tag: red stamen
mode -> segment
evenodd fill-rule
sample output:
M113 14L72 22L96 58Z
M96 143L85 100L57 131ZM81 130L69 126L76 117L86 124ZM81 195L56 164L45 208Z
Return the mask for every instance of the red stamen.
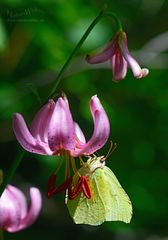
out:
M85 196L89 199L91 198L91 193L90 186L89 177L87 176L84 177L83 175L83 180L82 189Z
M68 188L68 187L72 180L72 177L71 176L67 178L65 182L61 184L57 187L54 186L56 179L57 176L54 173L49 179L48 184L47 197L50 198L52 198L50 197L54 194L57 194L63 191Z
M52 174L54 175L51 175L48 181L47 198L48 197L49 199L52 195L53 189L56 187L54 185L57 177L56 174Z
M72 185L70 184L68 188L68 197L71 201L72 200L81 192L82 188L82 177L79 177L78 181L75 187L72 189Z
M82 190L84 194L89 200L91 197L91 193L89 183L89 177L85 176L80 176L82 177L79 177L78 181L75 187L72 190L72 185L70 184L68 188L68 197L71 201L72 200L79 195L79 194Z
M54 191L53 189L53 194L56 194L61 192L67 189L69 185L72 181L72 177L71 176L67 178L65 182L61 184L57 187L55 187Z

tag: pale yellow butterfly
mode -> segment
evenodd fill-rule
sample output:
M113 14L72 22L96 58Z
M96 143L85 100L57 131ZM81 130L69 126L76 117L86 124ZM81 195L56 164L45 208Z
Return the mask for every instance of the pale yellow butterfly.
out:
M80 224L99 225L106 221L122 221L126 223L130 222L132 215L132 205L130 200L128 196L124 190L121 186L111 169L105 166L105 156L98 157L94 156L95 157L90 157L87 161L76 173L73 178L72 185L72 191L78 183L81 176L87 177L90 188L91 197L89 197L84 191L80 190L76 195L74 199L70 200L70 197L67 197L67 206L70 214L76 224Z

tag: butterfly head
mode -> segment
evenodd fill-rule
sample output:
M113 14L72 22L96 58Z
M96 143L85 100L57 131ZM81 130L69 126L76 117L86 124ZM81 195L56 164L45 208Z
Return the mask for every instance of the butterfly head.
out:
M90 158L87 160L86 166L88 169L89 173L95 172L94 171L98 168L103 168L105 165L105 157L103 156L96 156L92 157L88 157Z
M94 171L98 168L103 168L105 166L105 162L107 158L111 155L114 150L116 149L117 145L115 142L114 145L112 141L110 141L110 147L108 153L107 152L106 156L99 156L93 155L93 157L90 156L88 160L87 161L86 165L85 165L89 173L95 172Z

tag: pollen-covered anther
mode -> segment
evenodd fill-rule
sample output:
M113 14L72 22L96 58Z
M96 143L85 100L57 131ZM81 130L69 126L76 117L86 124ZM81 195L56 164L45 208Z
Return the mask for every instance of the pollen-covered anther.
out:
M56 174L55 174L51 175L51 176L48 181L48 184L47 197L50 198L52 197L52 195L60 193L67 189L72 180L72 177L70 176L64 181L66 182L64 182L58 186L55 186L56 178L57 178Z
M90 199L91 197L91 193L89 181L89 176L80 176L76 185L76 187L75 185L72 189L72 184L69 185L68 190L68 198L71 200L75 199L81 192L82 190L83 192L86 197L86 198Z

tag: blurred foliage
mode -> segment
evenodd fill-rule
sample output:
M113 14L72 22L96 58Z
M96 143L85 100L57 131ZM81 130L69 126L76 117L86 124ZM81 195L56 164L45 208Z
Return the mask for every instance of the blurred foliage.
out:
M27 153L11 182L24 189L31 185L37 185L43 193L43 209L39 218L32 227L24 231L13 234L5 233L5 239L57 239L61 240L71 238L80 240L85 239L109 239L124 240L141 239L156 240L167 239L168 233L167 227L168 219L168 150L167 146L168 132L168 90L167 71L168 65L167 48L164 53L156 52L161 63L157 69L157 56L155 60L155 68L151 62L144 66L150 68L149 76L141 80L135 80L129 70L126 79L117 84L112 82L110 64L104 67L94 66L90 67L84 61L84 55L90 51L100 47L107 42L115 31L115 27L111 19L104 19L95 28L79 52L59 85L58 92L63 90L67 94L74 118L79 124L88 138L92 133L93 125L89 107L89 101L92 95L97 94L101 100L108 114L111 125L111 139L119 145L112 156L107 160L107 164L114 172L128 194L131 198L134 210L133 218L130 225L115 222L105 223L98 227L80 226L74 225L64 204L64 195L56 196L48 201L46 197L46 186L49 175L54 171L58 161L56 157L42 157ZM39 99L47 97L58 72L76 44L92 20L98 13L105 2L100 0L72 0L68 1L62 0L49 1L45 0L1 0L0 7L0 127L1 158L0 165L6 174L17 152L18 145L13 134L11 121L13 112L21 112L29 125L39 106ZM141 48L149 41L163 33L168 32L167 23L168 1L162 0L111 0L107 1L109 10L114 12L119 16L128 35L129 45L130 50L138 50L137 59L141 61ZM99 154L106 154L110 144L106 144ZM145 52L144 60L152 53ZM64 177L63 166L59 176Z

